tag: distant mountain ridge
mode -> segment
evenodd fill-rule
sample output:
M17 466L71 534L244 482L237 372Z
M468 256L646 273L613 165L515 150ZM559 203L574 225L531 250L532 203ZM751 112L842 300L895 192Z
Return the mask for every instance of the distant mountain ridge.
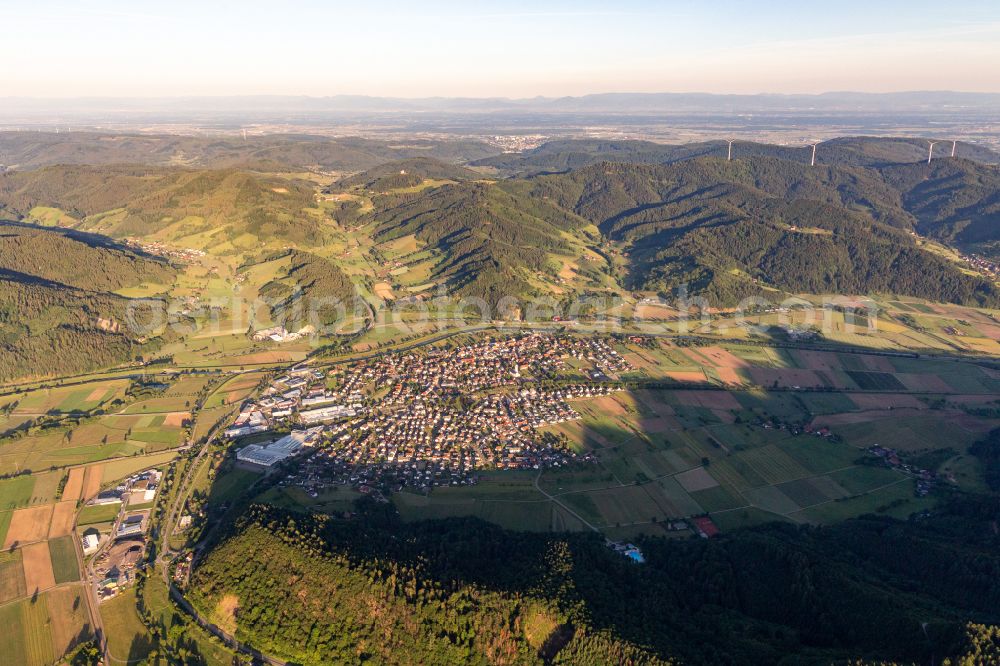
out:
M945 115L973 111L995 111L1000 108L1000 92L919 91L875 93L833 91L817 94L726 94L674 92L611 92L559 97L506 98L502 97L434 97L412 98L353 95L314 96L253 95L241 96L199 96L144 98L75 98L53 99L14 97L0 98L3 115L22 115L68 113L140 114L145 113L175 114L180 116L252 113L257 115L334 112L347 113L385 113L427 111L459 113L464 112L518 112L683 113L718 112L735 113L770 112L909 113L919 112Z
M668 164L700 157L726 157L730 154L728 141L711 141L686 144L662 144L646 141L619 141L584 139L549 141L530 151L493 156L474 161L473 166L492 167L507 175L571 170L603 161L643 164ZM817 143L816 165L882 167L903 164L924 162L928 154L927 140L915 138L893 138L845 137ZM804 164L811 164L812 146L783 146L737 140L733 141L732 154L734 159L772 157ZM955 156L987 164L1000 164L1000 155L984 147L964 142L956 142ZM951 142L943 142L937 146L937 158L950 157Z
M252 132L245 140L237 127L228 137L197 135L101 133L83 131L69 132L0 132L0 164L24 170L56 165L86 165L91 166L133 164L155 166L223 169L230 168L279 172L313 170L352 172L373 168L390 161L428 157L450 162L462 162L494 155L497 151L485 143L469 140L438 141L415 139L401 143L356 137L335 138L292 134L259 136Z

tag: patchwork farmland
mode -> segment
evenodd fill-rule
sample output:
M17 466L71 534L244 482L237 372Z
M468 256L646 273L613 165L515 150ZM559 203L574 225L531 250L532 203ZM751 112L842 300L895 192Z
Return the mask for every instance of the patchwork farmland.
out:
M202 400L212 376L166 375L155 380L99 379L75 385L33 388L6 398L7 417L0 424L0 483L0 620L13 629L4 636L3 663L50 665L76 645L93 637L94 624L84 582L80 541L85 530L107 538L122 505L85 506L86 502L131 473L169 463L187 438L195 405Z
M953 489L981 490L983 475L969 449L1000 423L1000 373L987 358L918 357L909 352L915 339L900 323L891 342L830 348L773 344L729 332L725 338L620 336L609 338L624 367L604 372L593 358L569 358L553 375L522 373L523 382L550 382L552 386L602 381L621 389L607 395L566 398L577 418L539 427L539 434L555 438L576 456L560 465L513 471L478 471L475 485L386 491L386 496L404 521L471 515L509 529L552 532L596 530L610 539L634 539L646 535L687 539L706 517L722 534L773 520L799 525L832 523L867 513L904 518L936 506ZM72 386L37 387L3 397L0 496L0 607L19 628L11 652L25 663L49 663L65 651L68 627L44 626L26 601L35 596L53 608L85 590L77 547L83 533L109 534L119 514L118 505L84 506L86 501L124 477L149 467L188 466L187 447L232 420L246 400L255 398L273 375L253 365L298 360L301 355L234 344L218 357L229 367L202 374L172 373L134 379L99 379ZM364 491L348 484L311 491L294 486L273 487L256 499L292 510L350 514ZM259 474L238 467L221 474L216 464L190 465L193 476L187 490L208 498L208 504L228 505L257 484ZM131 611L137 600L125 593L100 606L107 627L145 637L142 622ZM457 346L479 342L485 334L472 330L429 344ZM393 343L392 333L383 332L355 343L373 351ZM80 621L70 642L89 638L86 603L82 615L69 613L70 623ZM923 493L913 469L928 470L938 485ZM109 643L112 656L127 653L132 645L119 637ZM386 276L397 298L411 276ZM361 386L364 401L379 394L380 386ZM346 360L316 361L315 366L330 370ZM871 452L891 448L898 464ZM185 544L185 533L173 533L169 544ZM230 455L222 448L211 452L216 463ZM239 358L248 363L243 372L228 366ZM324 378L324 389L337 389L336 380Z
M632 367L625 381L663 384L572 404L583 418L544 428L595 462L539 471L535 484L522 483L502 499L486 491L501 482L486 476L475 489L458 488L413 500L405 493L394 500L404 517L474 515L508 526L524 525L534 529L588 529L583 522L562 523L553 519L554 513L574 515L616 539L644 533L673 535L674 522L705 514L725 530L776 520L797 523L824 523L872 512L901 518L934 506L936 497L916 492L915 476L900 467L884 466L868 449L881 446L896 449L907 459L935 461L931 471L951 487L979 488L981 481L970 469L968 447L1000 424L997 373L987 364L880 355L860 350L844 352L770 348L738 343L682 348L666 338L635 344L623 340L618 349Z

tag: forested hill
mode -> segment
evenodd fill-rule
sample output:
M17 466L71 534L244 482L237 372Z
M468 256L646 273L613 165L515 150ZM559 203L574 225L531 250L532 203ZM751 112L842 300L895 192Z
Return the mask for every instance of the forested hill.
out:
M149 353L157 348L158 340L147 340L149 331L135 332L128 326L130 310L140 322L151 304L132 301L110 292L144 283L167 290L174 280L175 270L159 259L143 256L97 236L0 222L0 381L81 372L116 365Z
M175 270L162 259L139 254L100 236L57 229L48 229L0 221L0 268L6 271L88 291L114 291L144 283L152 283L166 286L173 282Z
M527 295L532 274L556 272L550 253L567 251L567 232L585 246L610 241L625 252L621 272L616 276L626 288L671 294L683 285L719 305L731 305L748 296L779 297L792 293L898 294L972 305L1000 304L1000 293L989 279L972 274L917 242L915 230L948 241L964 231L964 238L1000 238L995 222L998 178L989 168L960 158L936 165L911 165L882 170L860 167L810 166L773 157L733 160L705 157L661 165L603 162L564 173L434 188L420 193L375 198L376 239L389 239L412 233L443 253L437 276L459 292L495 300L498 295ZM964 191L948 200L969 204L956 210L945 202L949 186ZM595 224L603 238L590 236Z
M493 167L502 173L516 174L565 171L605 161L640 164L667 164L702 157L727 157L729 148L728 141L720 140L673 145L631 140L603 140L582 139L552 141L523 153L492 156L473 161L474 166ZM856 166L875 167L924 162L928 153L927 140L914 138L868 137L844 137L822 142L817 145L817 164L832 166ZM739 140L735 137L731 156L735 159L771 157L809 165L812 154L812 146L783 146ZM956 156L986 164L1000 163L1000 155L978 145L960 142L956 145ZM950 156L952 142L942 142L935 147L937 157Z
M88 132L49 133L35 132L0 132L0 164L25 170L54 165L104 165L135 164L155 166L183 166L214 169L235 168L265 171L301 171L307 169L353 172L371 168L386 162L414 157L431 157L450 162L463 162L495 154L496 150L485 143L461 140L409 140L402 144L356 137L334 138L304 135L278 135L256 136L251 131L245 141L239 130L233 130L230 137L204 136L107 134Z
M915 237L915 233L970 251L1000 254L1000 172L964 157L898 164L891 160L913 158L921 142L912 139L847 139L823 143L823 155L839 157L846 166L804 164L798 148L756 146L773 156L712 157L718 145L696 144L680 147L669 164L632 163L672 148L633 142L569 142L590 156L621 152L626 161L601 161L561 173L485 181L472 171L428 157L391 162L336 184L332 189L348 195L340 202L322 201L314 181L239 170L141 166L56 166L0 174L0 213L6 217L209 251L217 255L255 255L291 249L312 252L327 244L338 227L364 229L378 243L413 235L436 262L427 277L458 295L481 297L494 304L505 296L566 295L576 290L649 290L669 295L682 285L724 307L759 294L771 300L792 293L894 294L974 305L997 305L997 288Z
M386 163L360 173L341 179L334 184L334 189L345 189L357 187L377 192L413 187L422 184L425 180L438 181L465 181L479 178L479 174L469 169L435 159L423 157Z
M915 217L917 231L933 238L996 255L1000 249L1000 171L995 167L964 160L940 160L932 163L931 168L924 165L896 165L879 170L879 174L889 186L900 192L902 205Z
M259 241L277 240L302 244L319 243L321 222L303 210L315 204L315 192L311 183L232 170L196 170L169 168L122 166L52 166L33 171L17 171L0 174L0 212L17 219L30 219L37 207L54 208L65 211L79 228L116 237L138 237L147 239L155 234L166 240L207 234L214 245L229 242L249 248L259 247Z
M439 251L443 257L435 270L437 279L446 280L458 295L480 297L493 304L505 296L522 296L532 291L527 279L534 273L554 270L548 260L549 253L566 250L568 246L563 232L578 230L587 223L581 218L542 199L526 196L519 191L516 183L500 185L470 182L435 188L419 195L382 197L375 200L376 209L373 213L376 240L388 240L411 234Z
M629 286L670 292L683 284L717 302L728 304L770 288L785 292L832 293L895 293L968 304L996 304L999 293L989 280L962 273L958 266L918 246L908 231L926 226L919 216L925 211L907 209L914 199L912 191L868 169L825 167L811 168L772 158L733 161L707 157L666 166L603 163L565 174L532 178L534 196L554 200L598 225L604 235L630 247ZM965 172L987 169L963 160L938 169ZM992 215L984 205L966 213L988 221Z
M822 529L772 524L709 540L646 539L641 544L648 563L640 566L613 552L595 535L510 532L471 518L403 524L374 506L349 521L291 513L256 505L200 561L193 572L189 597L209 615L225 608L239 638L266 652L302 664L348 663L661 664L823 664L848 662L926 663L996 648L997 630L969 628L968 623L1000 623L1000 538L992 527L1000 516L997 498L956 500L932 517L908 522L870 516Z

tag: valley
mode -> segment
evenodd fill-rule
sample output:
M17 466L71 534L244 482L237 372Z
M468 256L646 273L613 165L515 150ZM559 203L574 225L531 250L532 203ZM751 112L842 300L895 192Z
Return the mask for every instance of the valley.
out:
M995 434L1000 425L1000 304L995 265L997 179L994 154L962 145L963 157L920 162L920 143L906 139L840 139L821 144L816 168L785 147L754 144L729 161L721 144L554 142L511 156L446 142L405 150L373 141L269 140L255 153L239 143L118 137L115 152L75 164L29 155L25 136L7 145L25 163L0 178L0 543L0 612L9 617L17 663L46 665L69 653L94 649L113 663L250 663L335 663L363 658L385 663L402 650L431 664L450 659L518 663L766 663L787 652L814 661L964 653L974 621L993 622L989 518L996 493ZM933 586L942 567L980 565L950 592ZM758 583L736 573L746 557L768 563ZM869 633L863 608L898 630ZM735 636L733 626L750 633L708 645L704 632ZM804 595L785 583L791 576L813 581ZM912 550L911 559L894 558L880 547ZM174 149L199 155L177 165Z

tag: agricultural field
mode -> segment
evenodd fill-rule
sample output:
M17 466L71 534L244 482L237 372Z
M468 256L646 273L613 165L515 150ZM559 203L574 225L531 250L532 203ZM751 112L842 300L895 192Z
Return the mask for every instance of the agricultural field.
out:
M15 413L22 409L21 416L32 420L31 426L21 432L0 436L0 474L9 475L71 467L175 449L184 442L186 431L192 422L191 410L208 378L178 375L156 384L157 389L152 391L142 389L129 397L129 380L100 381L95 388L88 388L88 397L101 395L87 403L77 400L82 390L69 387L33 391L15 405ZM95 411L83 414L74 411L81 405ZM44 488L43 481L38 479L38 488ZM0 509L4 506L0 489Z
M975 415L943 400L938 392L904 393L907 383L929 382L937 363L926 369L916 361L859 354L842 354L766 349L752 355L739 348L675 348L663 343L654 349L626 347L629 360L645 374L667 376L697 366L737 371L741 377L766 368L789 384L808 371L823 379L824 391L769 390L704 379L707 390L663 389L634 391L571 403L583 418L544 429L566 439L577 452L593 454L595 463L545 470L530 479L488 475L475 487L442 488L426 496L403 493L392 498L405 520L470 514L509 527L536 530L558 529L565 524L553 514L570 512L603 532L633 536L642 533L663 534L670 519L708 514L726 529L775 520L803 523L831 522L869 512L903 517L934 505L935 496L917 497L913 476L887 466L865 449L876 445L894 448L917 463L927 463L951 485L972 489L982 483L966 460L968 447L1000 423L1000 419ZM945 376L960 384L962 391L978 389L983 401L993 402L991 371L975 364L950 364ZM578 519L572 528L586 529Z
M146 626L141 621L136 610L136 594L134 589L128 589L117 596L101 604L100 610L108 640L108 654L115 663L125 662L131 659L142 659L148 656L153 647L153 641Z
M91 382L85 384L32 390L17 399L17 404L11 413L33 415L87 411L106 406L118 400L123 400L130 381L123 379Z
M0 626L4 627L4 659L6 663L30 666L46 666L53 663L75 645L89 638L89 620L83 596L83 589L79 586L67 586L41 593L35 598L27 598L0 606Z
M204 405L204 409L210 409L238 404L250 394L257 386L263 377L262 373L257 372L239 373L229 379L211 393Z
M103 505L84 507L80 512L78 520L78 525L85 526L113 521L121 510L121 504L118 503Z

